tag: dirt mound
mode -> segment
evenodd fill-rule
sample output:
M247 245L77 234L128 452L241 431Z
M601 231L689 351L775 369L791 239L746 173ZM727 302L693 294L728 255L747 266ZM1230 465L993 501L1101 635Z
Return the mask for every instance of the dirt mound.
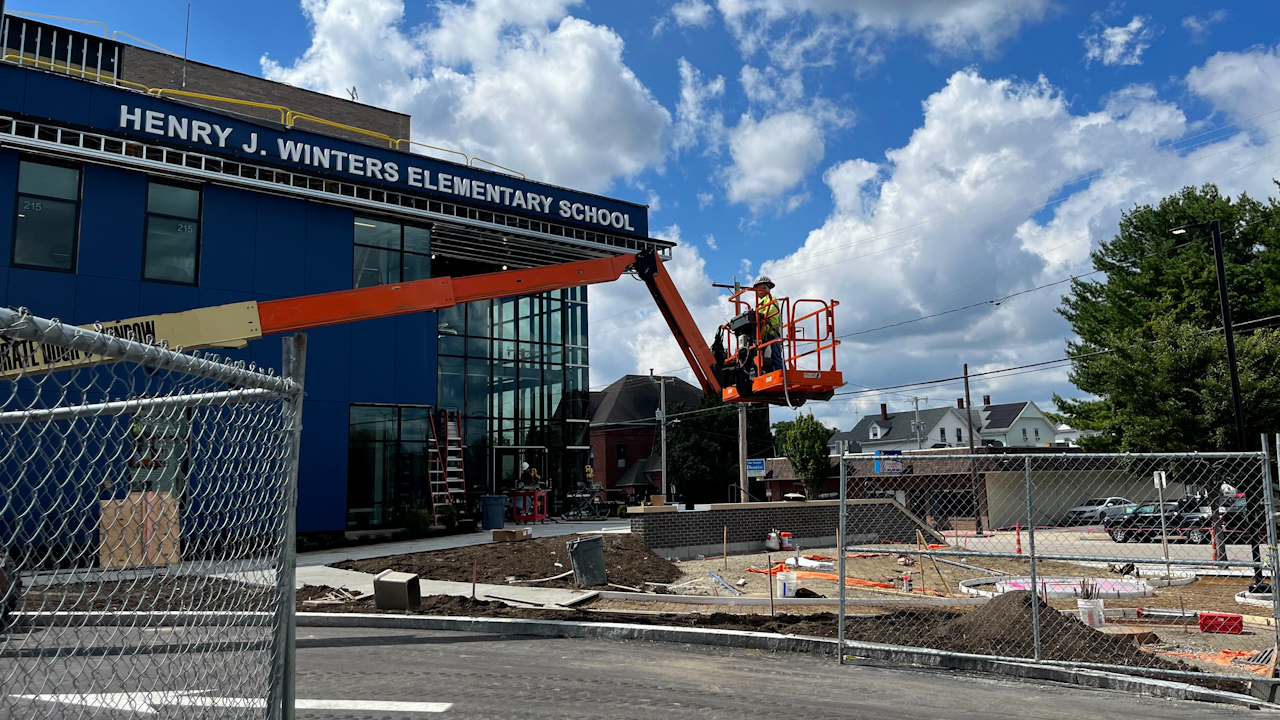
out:
M362 560L341 561L332 567L375 574L388 569L416 574L426 579L465 582L471 582L474 562L480 583L505 584L508 578L527 580L551 577L571 570L571 565L566 544L573 536L560 536L528 540L514 543L496 543ZM647 581L669 583L681 577L681 571L668 561L654 554L638 536L629 534L604 534L603 539L608 582L639 588ZM538 584L543 587L574 588L573 578L569 577Z
M1149 653L1143 652L1132 639L1109 635L1085 625L1077 618L1060 613L1038 598L1034 600L1029 592L1014 592L997 596L977 610L961 616L935 629L922 645L969 653L1013 657L1034 657L1033 619L1032 602L1038 602L1041 625L1041 648L1044 659L1149 667L1189 669Z

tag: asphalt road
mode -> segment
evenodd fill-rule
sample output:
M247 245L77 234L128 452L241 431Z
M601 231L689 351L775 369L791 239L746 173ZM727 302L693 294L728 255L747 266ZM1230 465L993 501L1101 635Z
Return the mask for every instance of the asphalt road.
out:
M542 638L428 631L299 628L297 686L299 720L415 720L433 718L524 720L612 720L697 718L743 720L823 720L827 718L869 718L897 720L1037 718L1047 720L1242 718L1251 712L1228 706L1149 699L1123 693L1025 682L939 670L860 664L841 666L822 656L644 642ZM185 658L180 645L147 656L134 653L0 657L0 688L0 718L108 720L149 717L158 720L261 720L267 676L269 658L260 650L226 643ZM229 663L235 670L210 678L208 668ZM39 693L40 700L14 696ZM384 703L402 703L391 710Z
M1175 720L1182 718L1239 718L1251 712L1220 705L1148 699L1119 693L970 676L943 671L863 665L837 666L831 658L658 643L568 639L543 639L446 632L300 628L298 697L440 702L453 703L445 713L418 716L399 713L299 711L298 717L334 720L413 717L626 720L643 718L778 719L873 718L884 720L1039 718L1049 720L1113 718Z

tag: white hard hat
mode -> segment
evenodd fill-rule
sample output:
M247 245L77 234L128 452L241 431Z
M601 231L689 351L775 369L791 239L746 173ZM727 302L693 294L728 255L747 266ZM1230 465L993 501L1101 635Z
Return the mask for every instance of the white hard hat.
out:
M530 466L528 462L523 462L522 465L522 470L528 470Z
M775 287L773 281L766 275L760 275L753 284L753 287L761 285L765 285L769 288Z

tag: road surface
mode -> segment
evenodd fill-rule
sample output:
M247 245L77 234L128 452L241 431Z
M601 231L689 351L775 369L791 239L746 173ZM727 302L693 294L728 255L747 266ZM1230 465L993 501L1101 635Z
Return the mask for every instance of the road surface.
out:
M448 632L299 628L298 697L341 697L453 703L439 718L566 719L723 718L736 720L794 718L813 720L865 717L890 720L1039 718L1049 720L1112 718L1167 720L1246 717L1250 712L1218 705L1138 698L1127 694L958 674L946 671L860 665L837 666L832 659L817 656L643 642L567 639L542 639ZM392 718L396 715L299 711L299 718Z
M937 670L861 664L841 666L822 656L646 642L539 638L431 631L300 628L298 637L297 716L300 720L415 720L419 718L529 720L688 718L746 720L873 718L880 720L999 720L1003 719L1084 720L1119 717L1131 720L1168 720L1246 717L1249 711L1227 706L1152 699L1063 685L1041 684ZM86 665L62 665L69 657L47 664L31 658L48 681L7 688L12 694L43 693L40 699L0 698L0 717L34 719L74 717L87 720L233 718L260 718L263 699L235 698L236 689L246 689L245 677L211 680L179 655L127 655L77 658ZM226 646L201 659L213 663L232 652L243 667L252 648ZM0 660L0 678L15 659ZM85 672L97 663L114 672Z

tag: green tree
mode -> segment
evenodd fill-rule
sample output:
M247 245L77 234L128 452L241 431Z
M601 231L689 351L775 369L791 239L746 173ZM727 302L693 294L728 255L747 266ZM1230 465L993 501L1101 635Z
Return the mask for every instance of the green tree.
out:
M780 450L784 443L787 435L795 425L795 421L779 421L772 424L771 428L773 433L775 448Z
M783 453L791 463L792 470L796 477L802 480L808 497L812 499L821 493L831 469L828 443L835 431L825 426L811 414L797 415L781 444Z
M1067 342L1068 355L1075 359L1070 380L1093 398L1071 399L1054 396L1055 404L1073 427L1102 430L1103 436L1082 441L1090 449L1138 451L1214 450L1234 447L1234 421L1222 334L1214 257L1209 232L1195 231L1173 236L1171 228L1217 219L1221 223L1229 295L1234 322L1239 327L1237 345L1248 436L1280 426L1271 377L1277 358L1277 339L1272 331L1251 332L1249 325L1280 313L1280 206L1273 200L1263 203L1243 195L1233 201L1211 184L1198 188L1186 188L1154 205L1138 206L1122 216L1118 234L1090 255L1101 276L1075 280L1059 311L1071 324L1078 339Z
M678 404L668 409L673 419L668 426L668 479L678 497L685 502L704 503L739 499L728 488L738 482L737 406L725 404L719 397L706 394L695 414ZM748 457L765 457L772 454L773 438L769 429L767 406L755 405L748 408Z

